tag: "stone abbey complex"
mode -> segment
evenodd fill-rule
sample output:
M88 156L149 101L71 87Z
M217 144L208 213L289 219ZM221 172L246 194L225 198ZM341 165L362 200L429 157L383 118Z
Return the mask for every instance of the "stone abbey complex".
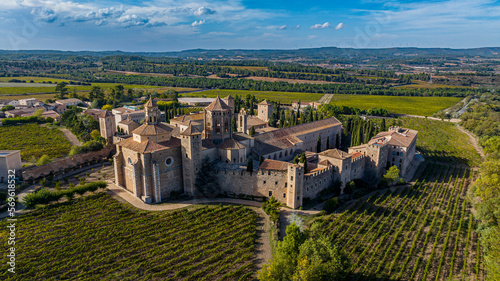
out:
M173 192L186 194L195 197L201 195L194 184L204 158L208 157L213 164L221 193L235 196L274 197L291 208L301 207L304 198L314 198L336 181L340 181L343 188L347 182L363 177L368 174L377 177L381 176L390 165L397 165L403 176L411 170L417 139L417 131L392 126L387 132L380 132L366 144L351 148L346 152L337 149L342 131L342 124L334 117L286 128L277 129L265 126L273 109L272 103L264 101L258 104L258 116L248 116L244 109L239 113L234 113L234 99L229 96L223 99L218 97L200 113L181 116L171 120L170 124L162 123L160 111L154 100L150 99L144 106L144 123L140 125L129 117L118 122L128 129L131 125L130 134L116 139L117 152L114 157L115 183L147 203L155 203L169 198ZM106 130L113 130L116 125L113 116L108 113L100 115L102 134L110 135ZM255 160L264 159L258 168L249 172L244 168L250 156ZM262 124L261 132L253 137L248 135L249 123ZM307 168L305 172L303 164L293 164L293 158L302 153L306 154ZM237 123L238 132L233 131L232 121L234 117ZM320 151L318 151L318 138L321 144Z

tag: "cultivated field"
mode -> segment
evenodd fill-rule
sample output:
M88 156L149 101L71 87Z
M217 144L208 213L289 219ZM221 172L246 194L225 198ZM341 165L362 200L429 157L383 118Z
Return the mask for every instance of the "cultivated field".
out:
M445 163L454 164L465 164L471 167L478 166L481 162L480 156L476 151L470 142L469 137L458 129L454 123L446 122L421 118L402 118L403 122L403 127L405 127L419 131L417 142L417 150L425 156L429 160Z
M408 89L427 89L446 88L465 88L461 86L458 86L448 85L433 83L429 83L425 81L416 80L412 80L412 82L413 84L408 85L398 86L399 88ZM469 87L468 87L466 88L471 88Z
M159 212L139 211L120 202L103 193L76 199L73 203L63 203L41 208L17 217L16 242L16 275L7 272L6 255L2 255L0 269L0 280L99 280L249 280L253 274L252 257L254 253L257 214L248 208L240 206L200 206L195 209ZM6 243L8 234L7 223L4 219L0 224L0 238Z
M69 141L61 131L55 128L49 128L40 126L36 124L23 124L25 125L13 126L0 126L0 150L21 150L21 157L23 161L28 161L32 157L38 158L45 154L52 158L55 158L67 156L71 147L71 143Z
M373 108L385 108L391 113L415 115L430 116L438 111L449 107L461 101L464 98L452 97L421 97L399 96L362 95L353 95L335 94L329 104L340 106L346 106L358 108L366 110Z
M5 99L17 99L35 97L35 98L39 97L42 101L49 98L53 98L54 96L56 84L59 82L70 82L66 79L61 79L38 77L25 76L23 77L0 77L0 96ZM195 88L173 87L154 86L146 85L133 85L121 84L126 89L130 89L150 91L154 91L161 93L171 89L179 92L196 90ZM91 83L93 84L89 86L68 85L69 93L75 91L80 95L85 94L91 90L93 86L98 86L105 90L113 89L119 83ZM33 81L35 83L8 83L6 82L12 79L22 80L28 82ZM48 82L52 82L52 84L42 84L43 81Z
M330 237L350 257L352 273L348 280L445 280L467 276L473 277L466 280L483 280L484 276L477 234L473 231L475 223L473 216L470 211L471 207L466 198L466 193L473 177L473 171L453 166L432 164L426 167L415 184L408 188L397 188L392 191L375 193L367 199L361 199L329 216L322 217L319 221L322 232Z
M284 92L264 91L235 90L229 90L223 89L221 90L211 90L199 92L189 93L185 93L181 95L184 97L200 97L204 96L209 97L215 97L218 95L222 98L230 94L234 97L234 96L239 95L242 99L248 94L255 95L257 99L265 99L277 101L280 101L284 103L290 103L293 101L300 101L307 102L316 101L320 99L324 94L312 93Z

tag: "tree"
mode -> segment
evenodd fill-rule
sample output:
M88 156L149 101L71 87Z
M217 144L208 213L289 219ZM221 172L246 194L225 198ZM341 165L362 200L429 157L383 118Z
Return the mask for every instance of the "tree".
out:
M320 153L321 152L322 144L321 133L319 133L317 141L316 150L317 153Z
M383 178L387 183L388 185L392 185L396 183L399 179L399 172L400 172L397 166L391 166L386 172Z
M283 240L277 243L276 250L274 257L270 264L264 265L262 270L259 273L259 280L280 280L287 281L292 279L297 266L297 258L299 254L299 249L306 239L305 235L303 234L298 226L294 224L289 224L286 229L286 235Z
M250 129L249 134L250 136L254 136L255 134L255 129L253 125Z
M310 238L301 245L299 249L299 254L297 260L297 267L292 278L293 281L302 281L309 280L319 281L342 280L347 277L348 273L349 263L348 259L345 255L341 254L340 249L325 237L323 236L315 239Z
M69 89L65 86L67 86L67 83L65 82L59 82L56 87L55 90L57 92L59 92L59 97L60 99L64 99Z
M103 106L102 109L104 110L111 111L113 109L112 105L107 104Z
M33 114L33 116L39 117L43 115L44 111L43 109L40 109L36 110Z
M91 104L91 108L96 109L99 107L99 100L95 99L94 99Z
M5 106L0 110L4 112L10 110L14 110L15 108L15 107L11 105L7 105Z
M386 125L386 121L384 117L381 122L380 131L383 132L387 130Z
M300 156L300 163L303 163L304 171L304 173L307 173L308 169L307 164L307 159L305 153L302 153Z
M260 154L259 161L259 167L264 161L264 157L261 155Z
M197 173L195 182L195 186L199 192L203 194L206 197L212 197L217 195L219 191L219 186L217 178L215 175L215 171L213 166L208 155L202 159L201 168Z
M252 172L253 170L253 158L251 157L249 157L247 163L247 171L248 171Z
M237 132L237 123L235 118L233 115L232 120L232 130L233 132Z
M49 163L52 161L49 156L44 154L44 155L41 156L38 160L36 164L37 166L41 166Z
M90 134L92 138L92 139L96 140L100 135L100 132L97 130L93 130Z

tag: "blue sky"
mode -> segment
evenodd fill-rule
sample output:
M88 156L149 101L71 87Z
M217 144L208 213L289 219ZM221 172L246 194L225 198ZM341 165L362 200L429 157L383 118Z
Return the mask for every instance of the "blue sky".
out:
M288 49L331 46L361 48L402 47L431 47L466 48L500 46L500 2L488 0L400 1L366 0L320 1L274 0L269 1L161 0L100 1L78 0L0 0L0 49L111 50L136 51L174 51L199 48L214 49L270 49Z

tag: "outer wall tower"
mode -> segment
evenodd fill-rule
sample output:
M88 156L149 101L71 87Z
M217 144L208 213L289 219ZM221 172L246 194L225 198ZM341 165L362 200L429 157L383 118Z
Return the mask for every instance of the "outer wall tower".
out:
M182 161L184 192L191 196L195 196L196 194L195 182L197 173L201 167L202 157L202 136L200 132L196 128L190 124L186 130L180 134L181 141Z
M112 139L116 132L115 119L114 115L112 114L108 111L107 111L102 114L99 117L100 133L102 137L106 139L108 143L112 143Z

